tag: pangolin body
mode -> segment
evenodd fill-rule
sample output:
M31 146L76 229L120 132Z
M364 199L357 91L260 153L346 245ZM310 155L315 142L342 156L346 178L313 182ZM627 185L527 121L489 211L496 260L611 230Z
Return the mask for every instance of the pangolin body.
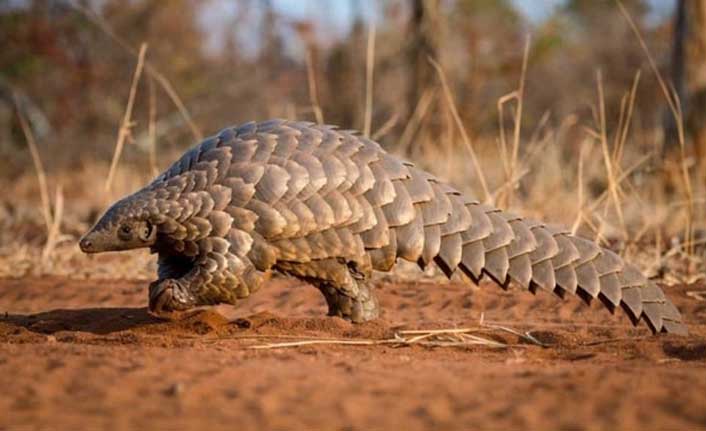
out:
M148 246L158 254L159 278L150 285L150 308L156 312L182 310L200 305L235 302L258 290L272 270L309 281L323 292L331 313L358 322L377 317L378 305L369 282L372 270L389 271L400 257L424 267L435 262L448 277L459 270L476 283L485 275L504 288L512 282L529 290L544 289L563 297L566 292L578 295L587 302L597 297L611 312L621 307L635 324L643 318L653 332L687 332L678 311L655 284L613 252L563 230L505 212L471 199L428 173L385 152L378 144L353 132L302 122L275 120L228 128L195 146L145 188L115 203L79 243L86 253Z

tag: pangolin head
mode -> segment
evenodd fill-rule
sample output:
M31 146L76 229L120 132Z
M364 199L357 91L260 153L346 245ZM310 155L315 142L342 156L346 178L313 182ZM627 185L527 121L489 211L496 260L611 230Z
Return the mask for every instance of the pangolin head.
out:
M146 206L140 196L132 195L117 202L108 209L91 229L80 239L79 244L82 251L86 253L95 253L111 251L118 251L149 247L155 244L157 237L157 230L151 217L151 213Z

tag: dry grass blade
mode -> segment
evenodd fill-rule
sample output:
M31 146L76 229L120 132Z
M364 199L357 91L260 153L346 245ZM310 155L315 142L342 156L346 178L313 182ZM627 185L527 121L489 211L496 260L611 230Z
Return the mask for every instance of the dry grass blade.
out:
M478 328L459 328L428 330L407 330L397 331L392 338L378 340L370 339L343 339L321 338L309 338L301 340L278 343L268 343L248 347L252 349L269 349L299 347L314 345L356 345L360 346L381 345L407 346L418 345L429 347L459 347L473 345L481 345L494 348L507 348L511 345L479 336L473 333L485 330L485 325ZM499 329L513 334L534 344L546 347L528 333L522 334L504 327L494 327L490 329Z
M64 203L63 188L60 183L57 187L55 196L53 216L51 225L48 233L47 240L41 254L42 265L43 269L48 263L57 244L63 239L61 235L61 224L63 216Z
M524 50L520 81L516 99L517 105L514 120L513 143L512 155L508 180L512 185L507 189L506 200L506 205L510 207L515 187L515 173L519 169L518 165L520 141L521 127L523 112L523 108L524 92L529 53L531 43L531 39L528 35Z
M318 95L318 90L314 67L312 48L308 46L306 56L307 78L310 100L315 117L318 124L324 124L323 112L320 106Z
M371 130L373 103L373 78L375 55L375 44L376 28L374 24L371 24L369 30L366 57L366 89L365 108L363 134L366 138L370 137Z
M436 95L436 91L431 89L426 89L422 94L409 121L408 121L398 142L397 152L402 155L406 155L408 152L411 145L412 138L418 130L428 110Z
M374 345L398 343L398 341L393 339L383 340L350 340L338 339L334 340L328 339L311 339L309 340L304 340L291 342L275 343L271 343L260 345L250 346L249 349L262 350L267 349L286 348L316 345Z
M138 60L133 77L131 85L124 115L121 125L119 129L115 149L111 163L110 169L105 184L105 192L110 191L111 186L123 148L125 141L129 138L133 124L131 120L133 107L138 84L142 73L147 46L144 42L140 49Z
M634 78L632 86L627 96L627 111L625 115L625 120L622 125L622 131L619 126L616 136L616 146L615 144L613 159L617 161L622 160L626 140L629 132L635 104L635 100L641 75L641 71L638 70Z
M16 107L20 125L28 145L39 184L42 213L45 224L47 238L41 254L41 258L42 268L45 268L54 250L56 245L61 239L61 224L63 216L64 203L62 187L58 185L56 191L54 209L52 210L48 189L46 174L33 134L21 110L20 106L15 98Z
M170 98L177 108L189 127L196 141L200 141L203 139L203 135L199 128L197 127L188 111L173 87L169 80L156 70L149 64L147 64L146 69L151 76L158 81L160 85Z
M528 63L529 53L531 42L531 38L529 35L526 41L523 55L523 59L520 82L517 94L517 109L515 117L515 124L513 138L513 143L512 164L514 170L518 161L519 149L520 141L521 123L523 108L524 91L526 79L526 75Z
M476 175L480 183L484 196L484 201L491 203L492 196L489 190L485 176L478 159L469 136L461 119L455 103L444 72L440 64L430 57L428 60L435 69L439 77L448 106L451 111L454 120L465 145L471 157L474 167Z
M507 189L515 189L519 185L520 181L530 173L530 170L527 168L523 168L522 170L515 174L511 181L506 181L499 187L492 192L491 195L493 197L493 201L500 207L501 206L498 202L502 197L507 195Z
M503 165L505 171L506 181L509 182L511 173L510 158L507 148L507 142L504 123L504 105L509 102L517 99L517 91L513 91L499 98L497 104L499 128L499 136L500 154Z
M460 337L465 340L471 344L480 345L484 345L489 347L504 348L511 347L504 343L499 342L485 338L470 334L459 334L459 338Z
M398 113L394 113L379 129L372 134L372 140L378 140L387 134L397 123L399 119Z
M486 323L484 326L495 329L510 333L519 337L531 343L545 348L550 346L538 340L533 336L531 334L531 330L524 333L515 330L508 327Z
M625 170L618 176L617 180L617 184L620 184L633 174L636 170L651 158L653 157L653 154L646 154L635 162L635 163ZM599 197L594 200L588 208L588 211L591 213L595 211L609 196L609 190L604 190Z
M449 329L429 330L403 330L397 331L398 334L403 335L409 335L432 334L456 334L465 333L478 329L476 328L453 328Z
M158 171L156 152L156 94L153 78L148 79L149 97L149 108L148 129L149 151L149 159L150 169L152 176L156 176L159 172Z
M575 236L585 216L583 211L584 203L584 170L585 154L587 151L587 143L583 142L580 148L579 155L577 179L578 180L577 189L578 210L576 218L571 230L572 234Z
M608 146L605 106L605 100L603 88L602 75L599 70L597 73L597 82L599 101L599 135L601 146L603 153L603 157L609 184L609 189L618 218L623 235L623 239L627 240L628 235L619 195L619 184L616 178L614 166Z
M52 221L52 216L46 174L35 140L34 136L23 114L19 102L15 96L15 104L20 125L30 151L38 182L42 207L42 212L48 237L51 231Z
M520 80L518 89L498 99L497 103L500 139L499 140L501 157L505 173L505 185L499 189L504 193L497 196L496 203L500 206L506 208L511 205L513 192L519 183L516 172L519 170L519 151L523 110L524 91L531 38L528 36L525 45ZM516 109L514 114L513 137L513 144L511 154L508 153L505 134L504 115L504 105L512 101L516 101Z

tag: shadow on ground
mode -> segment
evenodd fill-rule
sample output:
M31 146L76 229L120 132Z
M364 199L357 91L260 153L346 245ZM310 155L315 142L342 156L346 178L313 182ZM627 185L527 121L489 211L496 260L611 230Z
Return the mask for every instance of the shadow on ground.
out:
M0 317L0 322L26 329L32 332L43 334L53 334L61 331L86 332L98 335L104 335L154 324L162 323L163 319L158 318L149 314L146 308L87 308L83 309L59 309L33 314L10 314Z

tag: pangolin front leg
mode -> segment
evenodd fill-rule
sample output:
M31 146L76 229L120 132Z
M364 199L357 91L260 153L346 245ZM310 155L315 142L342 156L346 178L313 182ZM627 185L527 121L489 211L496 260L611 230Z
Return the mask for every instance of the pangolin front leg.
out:
M197 286L209 281L211 277L207 274L206 268L199 264L193 266L193 268L185 273L178 270L180 268L176 262L182 260L175 258L160 258L159 265L159 279L149 284L149 308L151 312L157 315L165 315L173 311L181 311L194 307L198 302L195 292Z
M252 267L248 262L244 262L230 253L217 257L210 253L194 259L189 259L181 256L165 255L160 255L158 262L159 266L158 272L159 278L149 285L149 309L153 314L167 316L172 312L187 310L196 306L219 304L219 303L236 304L237 300L248 296L259 288L266 279L266 275Z

